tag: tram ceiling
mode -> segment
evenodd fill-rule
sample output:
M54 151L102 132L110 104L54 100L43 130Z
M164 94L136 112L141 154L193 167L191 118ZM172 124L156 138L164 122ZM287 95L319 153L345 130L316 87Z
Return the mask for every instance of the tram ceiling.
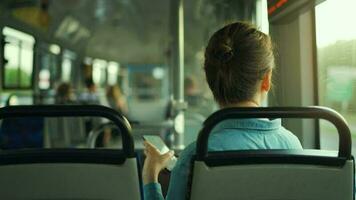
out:
M167 44L169 31L169 1L165 0L153 0L149 1L133 0L62 0L58 1L22 0L1 0L0 5L8 14L45 32L45 34L57 39L66 40L76 46L82 47L88 55L126 62L162 62L162 56L164 56L165 50L162 44ZM36 19L29 19L33 16L40 17ZM48 20L48 24L42 22ZM144 59L140 61L137 59Z
M160 63L165 62L169 53L170 35L170 0L152 0L148 1L138 0L2 0L0 4L10 15L15 16L41 30L51 38L63 40L85 51L88 56L114 60L124 63ZM186 45L185 49L186 57L194 57L195 52L203 48L202 44L206 44L207 39L213 30L224 21L230 18L233 14L235 19L251 19L252 12L250 8L254 8L254 1L246 0L195 0L193 1L184 1L185 15ZM29 20L33 16L38 18ZM237 12L236 8L241 8Z

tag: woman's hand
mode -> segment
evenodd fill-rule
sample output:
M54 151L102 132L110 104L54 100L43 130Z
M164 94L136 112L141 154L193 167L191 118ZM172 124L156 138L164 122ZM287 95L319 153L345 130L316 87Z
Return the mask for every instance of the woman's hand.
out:
M144 151L146 157L143 168L143 174L142 172L143 178L143 183L146 184L154 182L158 182L158 176L161 170L165 168L167 164L170 159L174 154L174 152L170 151L165 154L161 155L157 148L150 143L146 141L144 141L145 150Z

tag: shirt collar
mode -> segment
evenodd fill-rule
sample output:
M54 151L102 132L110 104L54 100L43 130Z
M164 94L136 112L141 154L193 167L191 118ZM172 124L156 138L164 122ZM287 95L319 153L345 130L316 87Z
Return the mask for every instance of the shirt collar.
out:
M281 126L281 119L271 119L273 120L265 119L228 119L230 120L225 120L221 122L214 127L212 132L218 132L223 129L240 129L259 130L275 130L280 128Z

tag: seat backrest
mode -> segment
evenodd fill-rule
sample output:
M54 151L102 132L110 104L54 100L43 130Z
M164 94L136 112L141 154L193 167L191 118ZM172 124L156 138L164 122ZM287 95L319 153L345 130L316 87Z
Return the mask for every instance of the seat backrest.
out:
M322 152L300 151L298 156L298 152L294 151L279 151L253 152L238 151L223 155L214 155L204 161L195 161L194 166L191 196L192 200L202 199L206 200L221 199L227 200L231 199L248 200L311 200L315 199L332 200L338 199L349 200L353 200L353 194L354 164L353 160L344 160L335 158L338 153Z
M76 199L141 199L139 176L136 158L126 158L121 151L115 150L97 150L92 149L88 150L54 150L48 149L46 150L32 150L4 153L0 153L0 193L1 199Z
M26 106L6 107L0 109L0 118L25 117L83 117L88 116L109 118L120 130L122 139L122 150L94 149L30 149L7 151L0 152L0 198L5 199L106 199L141 199L142 196L138 164L134 150L134 143L130 125L124 117L115 111L109 108L101 106L75 106L58 105L54 106Z
M40 117L24 118L18 118L6 119L2 120L0 128L0 149L10 149L33 148L39 148L43 147L43 142L44 138L43 135L44 123L44 119Z
M291 108L280 108L229 108L216 112L205 121L203 128L199 134L197 142L196 156L193 161L193 166L191 179L189 187L190 195L188 195L192 200L202 199L206 200L221 199L227 200L231 199L248 200L309 200L316 199L331 200L336 199L351 200L355 200L354 187L355 170L354 161L351 155L351 136L350 131L343 117L334 111L326 108L317 107ZM318 150L251 150L208 152L208 140L211 130L220 122L227 119L236 118L321 118L332 122L338 130L339 138L339 152L330 152Z

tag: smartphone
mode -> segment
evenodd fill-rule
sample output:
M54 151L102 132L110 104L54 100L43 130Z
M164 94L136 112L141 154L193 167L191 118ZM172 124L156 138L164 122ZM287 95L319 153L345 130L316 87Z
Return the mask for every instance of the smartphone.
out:
M143 139L149 142L156 147L161 154L164 154L170 151L170 149L169 149L161 138L160 136L154 135L145 135L144 134ZM170 172L173 169L177 161L177 158L174 156L173 156L168 163L166 167L166 170L167 168Z

